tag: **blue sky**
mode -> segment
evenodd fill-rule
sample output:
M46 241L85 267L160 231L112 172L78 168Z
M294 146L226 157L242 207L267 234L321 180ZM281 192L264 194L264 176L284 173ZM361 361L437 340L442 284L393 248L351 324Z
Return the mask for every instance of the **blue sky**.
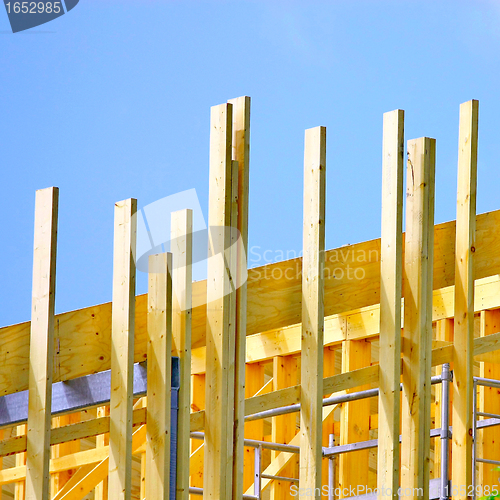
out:
M30 319L34 202L35 190L53 185L60 187L60 196L56 310L61 312L111 300L112 280L113 205L116 201L136 196L139 208L178 191L195 188L206 217L208 204L209 107L241 95L252 96L249 246L274 251L300 251L302 238L303 135L306 128L324 124L327 128L327 248L379 237L380 233L382 113L399 107L406 110L406 139L427 135L437 139L436 190L436 223L455 218L456 177L459 104L472 98L480 99L478 213L499 209L499 83L500 1L332 1L328 2L230 1L82 0L74 10L52 22L24 33L10 34L7 14L0 10L0 52L2 72L0 82L1 177L0 218L2 230L1 247L0 326ZM138 294L146 291L145 276L138 277Z

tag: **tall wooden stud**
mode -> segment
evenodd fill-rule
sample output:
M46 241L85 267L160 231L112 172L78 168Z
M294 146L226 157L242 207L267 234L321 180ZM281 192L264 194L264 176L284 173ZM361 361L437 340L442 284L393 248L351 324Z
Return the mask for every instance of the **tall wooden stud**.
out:
M174 265L172 277L173 287L173 309L172 326L174 353L180 358L180 380L177 443L177 482L176 487L178 500L187 500L189 496L190 431L190 409L191 397L190 393L191 381L191 324L192 288L192 210L183 210L172 214L171 227L171 249Z
M147 372L147 429L145 486L146 498L165 500L170 499L170 466L171 388L172 324L172 253L149 256L149 273L147 327L148 331Z
M273 358L273 390L280 390L297 384L297 358L292 356L277 356ZM296 435L296 423L297 419L295 414L280 415L272 418L272 443L288 444ZM271 500L283 500L290 497L290 483L275 480L272 484L271 495ZM291 463L280 472L283 477L297 478L296 463ZM275 460L279 452L271 452L271 460Z
M32 308L30 346L29 397L27 432L27 453L26 500L48 500L50 492L50 478L49 474L53 359L55 288L58 202L59 189L54 187L36 191L33 268Z
M103 481L96 486L94 492L94 500L107 500L108 496L108 478L106 477ZM97 435L96 438L96 448L100 448L109 445L109 433ZM103 406L97 408L97 418L109 416L109 406Z
M402 254L402 234L404 155L404 110L396 110L384 114L383 147L382 214L380 293L379 382L378 459L377 485L380 497L389 487L394 499L398 498L400 459L399 446L400 422L401 333Z
M304 184L304 220L302 284L302 332L301 355L301 401L300 424L300 456L299 479L300 487L315 493L311 498L321 498L322 442L323 356L324 332L324 271L325 223L326 159L326 127L317 127L305 131Z
M472 420L473 398L473 352L474 330L474 265L476 209L477 160L478 128L478 114L479 104L477 100L471 100L461 105L460 110L458 176L455 265L454 363L453 396L452 485L458 485L458 494L453 496L457 499L465 499L472 482ZM466 487L461 489L462 484Z
M204 497L216 500L226 500L232 498L233 460L234 375L235 352L231 350L230 330L236 319L231 318L230 296L232 284L227 263L231 237L230 230L232 202L231 191L232 169L232 104L224 104L211 108L209 206L209 254L207 286L206 377L205 447L204 456ZM228 376L233 372L233 380Z
M111 388L110 411L108 500L131 500L132 452L133 383L134 342L135 326L135 264L133 256L135 252L136 238L136 220L137 202L134 198L115 203L113 282L111 355Z
M411 492L410 497L429 499L429 477L431 386L432 312L434 215L435 155L435 140L427 137L408 141L406 237L405 245L404 318L402 418L401 486Z
M370 399L361 399L363 400L349 402L342 404L340 427L340 444L344 445L369 440L370 414ZM365 449L339 455L339 484L342 490L354 488L356 492L358 487L368 486L369 474L369 450ZM371 362L371 343L365 340L347 340L342 343L342 372L344 373L369 366ZM347 392L353 392L370 389L370 385L363 385Z
M498 453L498 443L500 443L500 426L488 427L478 433L479 440L477 444L479 449L476 456L487 459L495 458ZM500 399L498 393L498 389L489 387L480 387L479 392L478 403L479 411L494 414L500 414ZM483 495L489 491L486 488L491 492L495 487L498 491L498 471L495 471L491 464L485 463L480 463L477 485L482 487ZM481 311L481 319L480 334L482 337L500 331L500 309ZM500 380L500 363L484 362L480 362L480 377ZM500 361L499 354L497 350L496 361Z
M238 169L237 190L237 220L231 224L237 228L240 234L240 244L237 250L235 307L236 321L235 354L235 379L234 388L235 394L234 419L233 484L234 498L241 498L243 493L244 435L245 366L246 356L246 322L247 300L246 274L247 268L248 224L249 172L250 130L250 97L244 96L228 101L233 105L232 154L232 159L237 161Z

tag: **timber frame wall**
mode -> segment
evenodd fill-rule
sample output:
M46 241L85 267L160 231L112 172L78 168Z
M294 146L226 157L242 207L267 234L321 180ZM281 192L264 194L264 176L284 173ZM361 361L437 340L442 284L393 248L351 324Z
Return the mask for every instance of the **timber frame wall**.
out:
M470 101L460 106L458 170L457 221L434 225L435 139L421 138L404 142L404 111L396 110L383 115L382 238L325 252L326 128L318 127L305 132L303 257L269 265L247 271L250 99L243 96L211 109L209 226L237 227L241 236L237 242L232 231L210 239L210 253L225 253L225 259L209 259L207 281L191 283L192 211L172 213L172 252L151 257L148 295L135 296L136 200L130 199L115 204L113 302L54 316L58 204L58 188L36 191L31 322L0 328L0 396L29 390L27 421L0 430L2 499L63 500L88 498L117 500L169 498L171 396L170 391L171 354L180 358L176 499L198 498L189 492L203 487L203 497L215 500L239 499L254 494L254 447L244 447L244 439L300 446L300 454L264 449L259 498L285 499L293 496L290 482L265 477L296 478L305 498L319 498L321 487L328 484L328 460L322 456L332 434L340 446L378 438L378 448L343 453L335 463L335 487L388 488L417 488L409 497L429 498L429 480L440 477L441 438L431 438L431 429L440 429L442 396L430 384L431 376L442 372L439 366L449 362L453 371L451 406L452 444L449 456L454 499L466 498L473 483L472 424L474 397L482 413L500 414L498 389L482 388L474 395L473 376L500 378L500 211L476 215L478 101ZM58 416L51 415L52 384L111 369L110 403ZM475 444L482 457L499 460L499 427L479 431ZM379 397L322 407L323 397L379 387ZM133 397L134 364L147 360L147 397ZM300 412L244 421L246 416L301 402ZM491 465L478 464L478 486L497 484ZM403 177L406 169L406 227L403 234ZM204 441L189 434L203 430Z

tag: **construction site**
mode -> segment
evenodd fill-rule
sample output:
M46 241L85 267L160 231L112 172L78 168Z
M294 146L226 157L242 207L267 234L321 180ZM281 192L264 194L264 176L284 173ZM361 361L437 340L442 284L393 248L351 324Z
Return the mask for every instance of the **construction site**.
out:
M458 169L456 221L434 225L436 140L431 138L405 139L403 109L383 114L381 238L333 249L325 249L325 223L327 151L325 126L305 130L304 149L303 248L301 257L247 269L248 241L250 150L250 97L240 97L211 108L210 129L207 280L193 282L192 269L195 246L192 206L165 216L171 220L170 250L148 256L148 294L136 295L137 200L131 198L114 204L113 301L55 315L58 208L58 187L36 191L33 266L31 317L24 323L0 327L0 500L115 500L206 499L219 500L313 498L374 500L381 497L438 500L500 496L500 210L476 215L476 201L479 103L474 99L457 106Z

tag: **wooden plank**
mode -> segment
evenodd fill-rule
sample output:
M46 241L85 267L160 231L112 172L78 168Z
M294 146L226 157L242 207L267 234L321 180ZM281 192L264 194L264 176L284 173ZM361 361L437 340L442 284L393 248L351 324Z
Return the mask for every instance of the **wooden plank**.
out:
M52 458L56 458L74 453L80 451L80 440L74 440L72 441L63 443L52 446ZM53 495L60 491L64 485L65 485L75 472L74 470L71 470L51 475L51 495ZM80 422L81 418L80 412L64 415L52 419L52 429Z
M273 360L273 390L279 390L296 385L298 373L297 362L297 358L290 356L285 357L275 357ZM275 443L280 443L285 444L291 441L295 436L297 432L297 415L292 413L292 414L278 416L272 418L272 430L271 441ZM289 482L274 481L271 490L271 500L281 500L289 498L290 484ZM298 478L297 467L298 463L297 460L292 460L290 464L281 471L282 475L286 477ZM277 457L278 453L272 450L271 455L271 461Z
M336 350L332 347L324 347L324 363L323 370L324 382L325 379L336 375ZM330 434L335 434L335 422L334 415L332 414L323 420L322 429L322 447L329 447L329 438ZM323 458L322 463L322 488L328 488L329 483L328 478L329 464L330 460L326 458ZM325 392L325 384L323 384L323 392ZM288 476L292 478L297 476ZM340 442L338 439L337 444ZM290 486L288 485L288 491Z
M299 483L301 488L311 488L315 493L314 498L320 498L322 457L322 436L323 360L324 328L324 276L326 176L326 127L317 127L305 131L304 176L303 265L302 276L302 334L301 357L301 394Z
M405 306L404 317L402 416L401 475L401 487L410 488L414 495L426 499L429 495L430 415L431 395L429 382L431 375L432 325L432 289L434 197L435 169L435 139L421 138L408 142L406 237L404 289Z
M207 321L206 332L207 352L205 434L204 467L204 496L216 500L225 500L232 497L233 457L234 375L231 381L228 373L234 373L234 364L235 356L230 347L230 331L234 321L230 313L231 278L227 270L227 260L229 256L224 254L230 246L230 233L227 229L230 225L231 218L232 126L232 104L224 104L211 108L209 207L209 248L207 300Z
M35 210L35 224L33 266L32 311L30 345L29 400L27 431L26 500L48 500L50 493L50 478L49 474L50 452L52 377L54 341L54 315L57 233L58 205L59 189L54 187L36 191Z
M94 500L107 500L108 496L108 481L107 476L103 481L96 486L94 492ZM98 448L109 445L109 434L104 433L96 436L96 448ZM104 417L109 417L109 406L103 406L97 408L97 418Z
M398 499L400 460L399 446L400 423L401 315L402 273L402 241L404 133L404 110L397 110L384 114L383 147L382 216L380 291L380 322L379 353L380 366L379 379L379 414L377 483L380 498L389 487L394 499Z
M325 346L340 346L345 339L360 340L366 339L377 340L380 330L380 309L378 304L357 310L325 317ZM278 355L282 356L300 353L301 333L301 324L290 326L253 335L247 337L247 362L262 362L269 360ZM500 280L497 275L475 281L475 312L500 307ZM433 321L454 317L454 286L433 291ZM202 373L204 369L204 348L193 349L193 373Z
M54 374L54 382L73 378L110 369L111 335L111 304L107 303L56 315L58 349L55 354L57 361ZM326 251L325 314L329 316L379 303L380 298L380 239ZM301 259L294 259L252 269L248 273L247 291L248 295L247 336L300 323L301 283L300 279ZM28 389L29 345L30 323L26 323L0 328L0 343L11 355L12 363L0 365L0 395ZM500 211L494 211L477 216L475 276L476 280L500 273ZM455 222L435 225L435 244L434 289L440 289L454 284L454 273ZM136 323L135 362L144 361L147 349L146 328L147 296L137 296ZM199 305L193 308L192 321L192 336L193 348L205 346L206 316L206 307ZM206 281L201 281L193 284L193 304L204 302L206 297ZM352 279L354 267L363 280ZM278 355L287 355L287 352L273 352L268 359ZM330 277L335 269L337 278ZM83 356L87 362L80 363ZM351 270L349 279L348 264Z
M194 413L205 409L205 374L192 376L191 408ZM198 453L198 460L190 461L190 486L201 488L203 487L203 475L204 453L204 446ZM200 441L196 440L191 440L191 457L200 447ZM190 500L199 500L196 495L190 495Z
M173 298L172 333L174 353L180 360L180 382L177 439L177 469L176 492L177 500L187 500L189 495L190 432L189 423L191 408L191 313L192 305L192 240L193 214L192 210L183 210L172 214L171 227L171 249L173 262L172 283L174 293Z
M369 440L370 404L369 398L361 400L342 404L340 426L340 445ZM358 485L362 487L368 486L369 460L369 450L361 450L340 455L339 460L339 486L348 490L352 487L357 491ZM371 343L364 340L352 340L343 342L342 351L342 371L347 372L369 366L371 362ZM370 385L365 385L356 388L356 391L369 389Z
M500 426L485 428L478 432L478 449L477 456L481 458L492 459L498 459L498 444L500 441ZM498 396L498 389L486 387L479 387L478 404L479 411L496 414L500 414L500 399ZM495 471L491 464L487 464L479 463L478 480L477 485L481 487L482 494L487 496L489 487L490 493L494 488L498 488L498 471ZM500 331L500 310L493 311L481 311L481 320L480 335L484 337ZM480 377L500 380L500 353L497 352L497 362L484 362L480 363Z
M453 319L444 319L436 322L436 328L435 339L437 340L449 342L452 348L453 336ZM440 384L434 387L435 393L435 397L434 428L441 428L441 413L443 401L442 400L442 388ZM441 463L441 439L439 438L434 439L434 478L440 477ZM436 366L434 375L440 375L442 371L442 366ZM450 470L449 477L451 477L451 467ZM450 401L451 403L451 395L449 392Z
M111 358L111 388L110 413L109 458L108 496L109 500L131 500L133 391L133 371L135 303L135 265L133 256L135 252L136 240L136 220L137 202L134 198L115 203L113 283L112 335Z
M264 365L256 363L246 366L246 377L245 393L247 398L253 397L264 385ZM255 448L249 447L244 447L243 487L245 491L254 483L254 460ZM245 423L245 439L264 440L264 420L257 420Z
M467 498L467 493L472 483L472 420L473 398L473 351L474 329L474 271L477 171L478 112L480 104L475 100L461 104L460 112L457 206L455 276L455 303L453 389L453 427L452 452L453 456L452 469L452 483L459 486L458 493L455 498L461 500ZM460 486L465 486L465 491L461 491Z
M231 225L239 231L235 270L237 274L236 278L235 307L236 320L235 353L235 395L233 469L233 498L241 498L243 490L244 449L243 444L245 428L244 421L245 381L246 347L247 297L247 287L246 283L247 273L248 237L249 164L250 150L250 113L251 99L247 95L227 101L233 105L232 157L237 163L238 167L237 190L236 197L237 207L237 221Z
M25 500L25 481L20 481L15 484L14 491L14 500ZM16 454L15 463L16 467L25 466L26 464L26 453L24 452ZM26 444L26 424L16 426L16 437L23 436Z
M146 470L146 498L152 498L163 500L170 498L170 447L171 401L172 313L172 253L149 256L148 315L148 327L149 343L148 347L147 422Z

